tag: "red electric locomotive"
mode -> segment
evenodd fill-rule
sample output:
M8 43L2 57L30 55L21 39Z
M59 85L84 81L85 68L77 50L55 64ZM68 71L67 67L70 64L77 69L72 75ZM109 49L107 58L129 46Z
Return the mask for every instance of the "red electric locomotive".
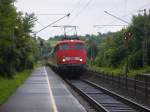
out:
M65 74L66 72L71 73L69 74L72 75L67 77L71 77L73 76L78 77L81 72L83 72L85 70L86 64L86 51L84 43L84 41L78 40L61 40L63 41L59 41L55 48L54 53L55 61L59 71L64 73ZM72 74L75 73L77 74Z
M51 59L51 63L52 61L58 69L58 70L61 74L62 76L67 77L79 77L84 70L85 70L86 66L86 57L87 59L86 55L85 42L81 40L80 41L78 37L77 36L77 32L74 37L75 38L70 38L66 36L66 32L65 35L63 39L57 43L52 54L53 54L53 55ZM76 31L76 26L63 26L64 28L64 32L65 30L65 29L69 27L69 28L71 27L75 28Z

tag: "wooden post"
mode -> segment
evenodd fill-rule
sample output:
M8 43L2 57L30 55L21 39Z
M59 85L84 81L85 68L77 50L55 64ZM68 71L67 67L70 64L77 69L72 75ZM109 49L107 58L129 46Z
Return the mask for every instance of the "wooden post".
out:
M118 87L120 88L120 75L118 76L119 78L118 84L119 86Z
M134 78L134 91L136 97L136 75Z
M128 75L126 75L125 80L125 84L127 91L128 89Z
M111 75L112 79L111 77L112 82L112 86L114 82L113 81L113 72Z
M148 98L148 79L149 78L145 77L145 97Z

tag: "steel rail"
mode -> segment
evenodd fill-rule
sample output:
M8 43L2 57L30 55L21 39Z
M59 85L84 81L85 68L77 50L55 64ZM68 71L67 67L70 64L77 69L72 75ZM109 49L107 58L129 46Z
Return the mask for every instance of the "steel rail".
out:
M106 89L94 83L87 80L67 80L66 82L76 91L82 96L97 110L103 112L150 112L150 109L143 106L125 98L111 91L109 91Z
M68 80L65 80L67 83L68 84L79 94L87 101L97 110L103 112L110 112L106 110L102 105L97 102L92 98L90 97L85 93L81 90L79 89Z
M94 83L87 80L81 80L83 81L98 89L101 90L107 94L108 94L113 97L119 100L132 107L136 109L138 109L142 111L143 112L150 112L150 109L133 101L122 96L116 93L109 90Z

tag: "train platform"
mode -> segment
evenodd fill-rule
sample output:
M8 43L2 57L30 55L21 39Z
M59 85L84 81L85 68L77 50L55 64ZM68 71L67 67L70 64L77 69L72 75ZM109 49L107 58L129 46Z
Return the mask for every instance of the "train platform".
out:
M1 106L0 107L0 112L86 112L86 110L84 108L69 91L61 78L54 73L50 68L46 67L40 67L33 71L33 72L31 76L25 81L23 85L18 88L14 94L10 97L6 103Z

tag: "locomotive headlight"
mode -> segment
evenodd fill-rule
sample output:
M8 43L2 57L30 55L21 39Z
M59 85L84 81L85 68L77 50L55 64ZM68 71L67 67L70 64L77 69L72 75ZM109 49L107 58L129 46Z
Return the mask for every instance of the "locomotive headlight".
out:
M67 61L65 60L67 59L62 59L63 62Z
M80 59L81 63L83 60L84 59Z

